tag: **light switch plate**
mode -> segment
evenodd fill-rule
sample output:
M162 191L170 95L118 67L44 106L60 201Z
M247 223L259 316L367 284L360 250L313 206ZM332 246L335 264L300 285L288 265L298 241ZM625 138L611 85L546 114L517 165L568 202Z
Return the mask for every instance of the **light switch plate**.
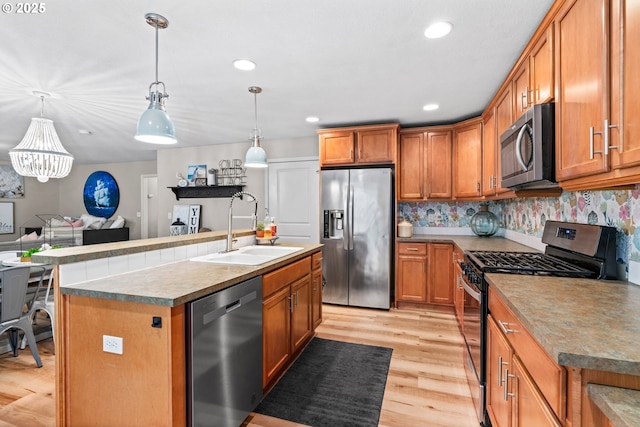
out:
M118 337L106 335L103 335L103 351L105 352L117 354L122 355L123 353L123 337Z

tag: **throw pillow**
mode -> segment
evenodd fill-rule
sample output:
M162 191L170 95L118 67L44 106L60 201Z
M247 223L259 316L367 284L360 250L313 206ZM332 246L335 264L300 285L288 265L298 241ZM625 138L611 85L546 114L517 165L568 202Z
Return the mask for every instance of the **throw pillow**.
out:
M98 217L87 214L83 214L82 216L81 214L81 220L83 221L84 227L84 228L89 229L97 229L101 228L102 224L106 222L106 218Z
M101 228L104 229L106 229L111 228L111 227L115 220L111 219L109 220L108 220L103 224Z
M123 217L119 216L118 216L116 220L113 223L110 228L112 229L119 228L123 228L125 223L125 219Z

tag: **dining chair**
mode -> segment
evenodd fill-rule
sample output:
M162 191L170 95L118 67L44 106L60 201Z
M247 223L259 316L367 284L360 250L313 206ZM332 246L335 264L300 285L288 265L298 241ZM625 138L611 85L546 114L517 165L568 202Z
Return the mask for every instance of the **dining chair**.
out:
M39 275L39 280L37 289L30 303L29 315L32 323L33 324L37 311L41 310L46 312L50 320L53 340L55 344L55 332L54 323L55 319L54 314L54 298L52 286L53 278L53 267L50 265L46 265L37 268L43 268L44 270ZM44 295L42 295L43 287L42 283L45 277L48 277L46 290L44 290ZM26 343L26 334L22 340L20 348L24 350Z
M38 367L42 367L42 363L39 355L30 317L31 311L31 302L27 299L29 280L33 270L41 270L41 274L37 289L34 295L36 298L42 283L45 271L44 267L22 266L0 268L0 335L7 331L9 335L9 341L15 358L18 354L18 330L22 330L26 338L32 354ZM24 310L27 305L28 309Z

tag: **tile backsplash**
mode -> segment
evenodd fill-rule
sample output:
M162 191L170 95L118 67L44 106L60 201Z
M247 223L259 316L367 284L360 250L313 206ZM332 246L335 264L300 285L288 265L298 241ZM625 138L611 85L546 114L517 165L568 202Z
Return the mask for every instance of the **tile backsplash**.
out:
M506 230L541 239L546 220L551 220L605 225L617 228L617 262L619 266L619 275L626 274L633 283L640 283L640 225L640 190L640 185L631 190L614 190L567 192L563 191L559 197L541 197L509 199L490 202L489 209L499 217L500 226ZM398 204L398 218L405 218L413 223L414 227L469 227L470 218L479 210L480 202L403 202Z

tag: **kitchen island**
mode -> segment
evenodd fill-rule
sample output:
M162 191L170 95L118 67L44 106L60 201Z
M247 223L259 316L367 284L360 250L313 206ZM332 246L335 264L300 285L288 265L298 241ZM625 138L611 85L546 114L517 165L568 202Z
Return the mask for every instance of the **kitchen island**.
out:
M321 245L293 245L304 249L273 261L254 266L218 264L188 261L193 257L220 250L225 244L226 233L207 233L52 250L40 253L34 261L54 264L54 277L59 286L55 288L56 374L56 426L138 426L142 425L165 426L186 426L186 369L185 304L257 276L261 276L308 258L311 271L311 255L321 251ZM122 355L103 351L104 335L122 338ZM253 233L247 230L235 233L245 246L255 242Z

